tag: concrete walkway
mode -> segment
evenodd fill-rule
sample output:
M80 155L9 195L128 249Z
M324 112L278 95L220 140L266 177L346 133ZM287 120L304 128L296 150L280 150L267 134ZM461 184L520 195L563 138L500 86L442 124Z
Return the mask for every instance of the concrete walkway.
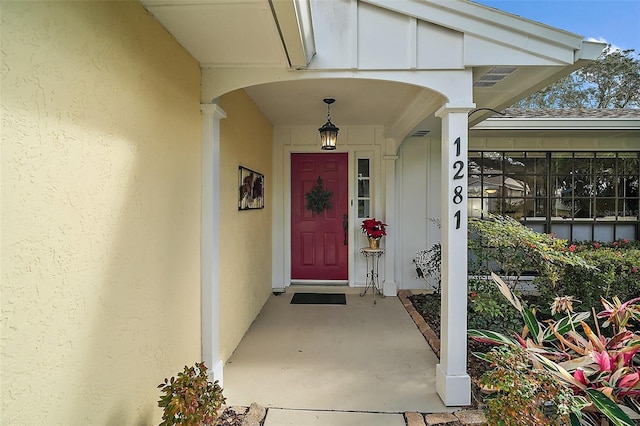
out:
M224 391L228 405L248 406L254 401L268 409L263 426L292 425L374 425L405 426L405 412L436 413L454 412L458 408L444 406L435 390L435 366L438 360L397 297L379 298L374 306L371 294L360 297L357 290L346 287L291 287L284 294L270 298L228 362L224 371ZM347 293L347 305L290 305L294 292L324 292Z

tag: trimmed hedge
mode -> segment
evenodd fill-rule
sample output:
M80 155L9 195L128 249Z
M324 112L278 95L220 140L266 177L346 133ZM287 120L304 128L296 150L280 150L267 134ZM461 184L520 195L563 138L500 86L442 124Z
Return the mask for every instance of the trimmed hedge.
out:
M626 300L640 296L640 251L635 243L621 241L613 244L592 243L573 246L576 253L597 269L587 269L568 266L562 272L556 289L546 288L541 288L541 294L547 299L562 295L573 296L582 301L582 307L601 306L600 301L602 297L609 299L616 295L620 300Z

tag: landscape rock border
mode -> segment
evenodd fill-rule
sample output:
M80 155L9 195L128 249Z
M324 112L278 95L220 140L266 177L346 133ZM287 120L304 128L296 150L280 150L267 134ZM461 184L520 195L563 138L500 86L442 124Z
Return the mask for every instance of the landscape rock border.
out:
M398 297L429 345L437 357L440 358L440 340L434 331L429 326L424 319L416 309L409 298L412 294L411 290L398 290Z

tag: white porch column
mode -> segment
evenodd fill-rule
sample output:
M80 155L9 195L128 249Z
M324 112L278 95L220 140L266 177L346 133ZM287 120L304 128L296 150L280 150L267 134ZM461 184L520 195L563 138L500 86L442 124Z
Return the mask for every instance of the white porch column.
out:
M471 382L467 370L467 207L468 113L474 106L453 106L447 103L435 113L442 121L442 175L441 222L442 256L441 270L442 274L441 301L441 350L440 363L436 368L436 390L446 406L456 406L469 405L471 401Z
M202 359L210 370L209 373L212 379L219 380L221 385L223 381L223 364L219 357L219 241L217 237L219 233L219 189L220 161L219 157L220 149L220 120L226 117L226 113L216 104L201 104L202 120L202 178L201 234L201 345Z
M392 237L387 243L385 247L385 254L384 258L385 264L385 274L383 288L383 294L386 296L397 296L397 284L395 281L395 254L398 243L397 230L398 229L396 217L396 189L395 168L398 157L395 153L396 151L396 144L394 139L387 139L384 158L385 174L385 221L390 227L390 233Z

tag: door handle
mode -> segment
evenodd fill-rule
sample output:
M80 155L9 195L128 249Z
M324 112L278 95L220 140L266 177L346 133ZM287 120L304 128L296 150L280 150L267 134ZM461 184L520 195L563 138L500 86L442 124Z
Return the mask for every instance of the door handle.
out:
M344 244L345 246L348 245L347 231L348 229L348 214L344 214L343 217L343 222L344 240Z

